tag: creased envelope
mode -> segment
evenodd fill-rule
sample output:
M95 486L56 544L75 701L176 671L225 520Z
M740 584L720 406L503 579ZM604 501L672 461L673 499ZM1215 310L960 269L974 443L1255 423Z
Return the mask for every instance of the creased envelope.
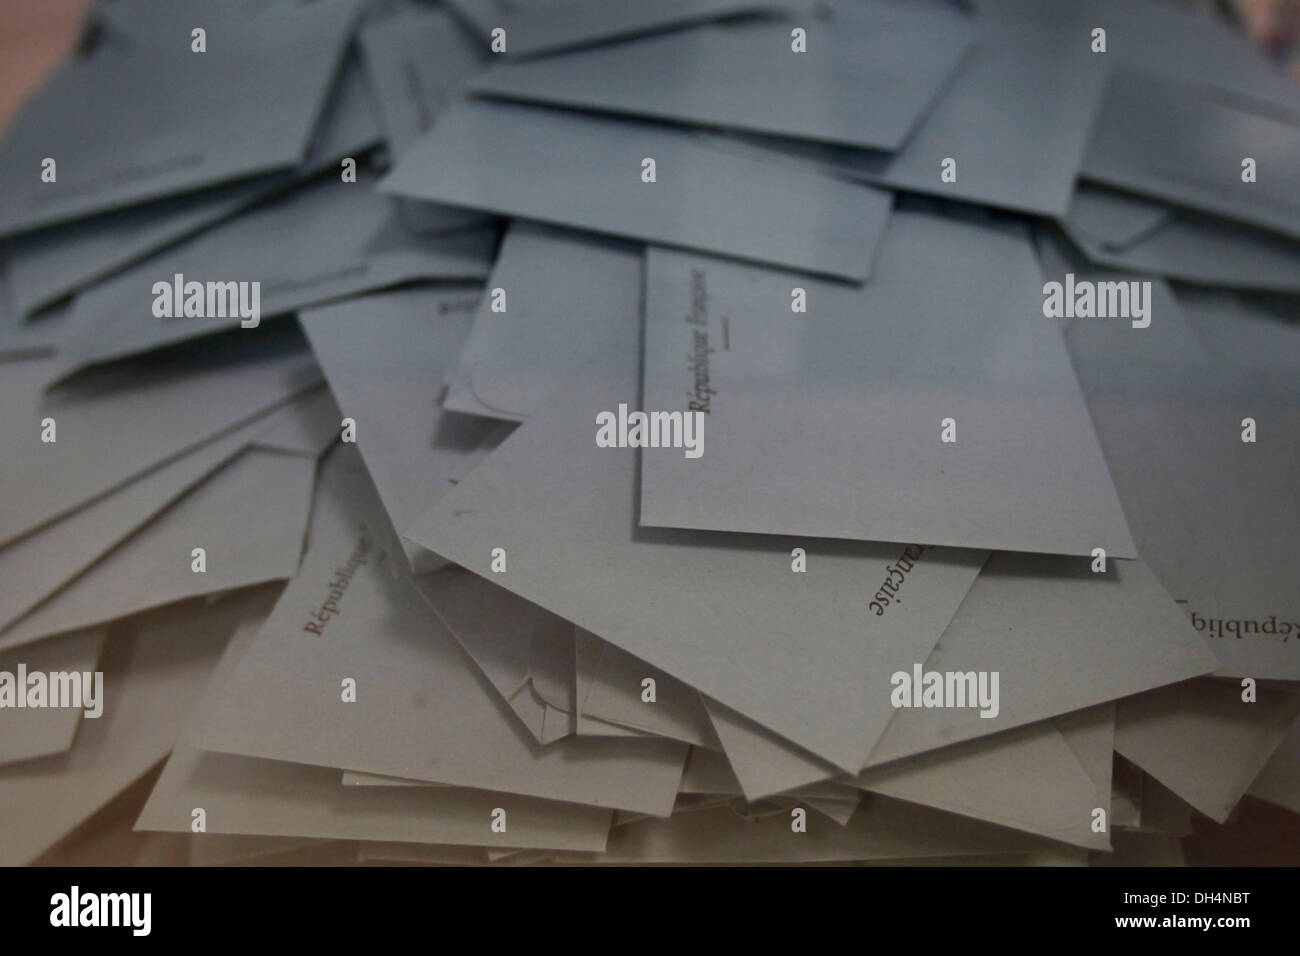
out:
M704 698L704 704L713 730L742 791L748 800L755 800L814 784L844 774L841 770L826 760L793 743L755 721L713 699Z
M572 624L463 569L451 567L417 580L417 586L443 623L527 729L541 743L550 743L576 732L574 637Z
M1061 221L1062 227L1074 237L1086 237L1090 244L1110 250L1123 250L1139 243L1168 224L1176 216L1173 208L1163 203L1128 193L1080 183L1072 196L1069 208Z
M619 351L585 369L573 388L531 418L406 533L412 540L550 610L769 727L845 769L858 770L890 715L888 675L926 656L968 589L986 554L937 548L926 552L913 567L910 599L878 617L868 606L884 566L900 558L905 546L722 535L636 527L637 450L599 447L595 440L598 413L636 400L637 353ZM816 573L792 573L792 549L802 545ZM506 571L493 573L494 548ZM652 451L680 456L676 448ZM698 638L707 625L709 641Z
M1096 546L1123 558L1136 553L1057 326L1042 314L1041 277L1028 237L1019 230L902 210L893 215L872 280L859 289L652 247L647 252L644 410L695 413L703 433L698 456L659 448L642 455L639 519L642 525L938 544L961 547L1089 555ZM793 311L802 294L806 312Z
M699 694L692 688L578 627L575 634L578 649L577 708L583 716L717 750L720 746ZM653 700L646 684L647 678L653 682Z
M1001 553L991 556L924 666L926 671L966 673L983 671L999 673L999 713L986 718L970 708L899 709L871 755L872 766L954 742L998 732L1206 674L1217 666L1217 661L1143 561L1110 561L1106 575L1093 573L1088 560Z
M647 735L647 733L627 726L611 723L582 713L581 706L585 692L590 685L604 648L609 645L583 629L574 626L575 700L575 734L591 736L611 736L634 737Z
M200 751L189 741L193 725L185 730L136 824L138 829L190 832L195 807L205 810L206 837L236 834L308 838L379 840L578 849L603 849L610 824L611 811L506 794L452 788L346 787L339 785L337 769ZM256 627L236 634L197 712L205 710L256 639ZM506 833L492 832L493 810L506 810Z
M464 100L447 109L429 134L415 144L379 188L386 192L635 239L685 247L861 282L866 278L892 202L889 193L761 157L737 155L679 129L482 100Z
M326 463L309 534L309 553L260 635L204 716L192 739L201 748L239 754L656 814L670 813L685 755L686 746L670 741L609 741L575 737L544 748L524 730L424 601L384 541L385 516L352 448L344 444ZM355 680L356 701L344 701L340 687L345 677Z

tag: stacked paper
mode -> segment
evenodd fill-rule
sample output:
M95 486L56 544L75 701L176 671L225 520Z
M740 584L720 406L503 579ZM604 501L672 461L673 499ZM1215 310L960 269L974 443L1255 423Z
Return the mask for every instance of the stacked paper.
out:
M1154 2L659 0L447 0L252 0L222 5L103 0L77 53L27 105L0 145L0 432L0 862L224 862L1181 864L1192 830L1227 825L1244 795L1299 813L1300 371L1300 96L1231 27Z

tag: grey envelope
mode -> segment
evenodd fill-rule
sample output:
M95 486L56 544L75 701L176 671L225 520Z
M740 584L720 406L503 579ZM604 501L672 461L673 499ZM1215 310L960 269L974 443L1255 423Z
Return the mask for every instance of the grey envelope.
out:
M929 543L959 547L1088 555L1096 547L1127 558L1136 554L1056 323L1042 315L1041 276L1024 232L920 213L895 212L872 280L858 289L651 247L647 256L644 410L704 413L702 453L694 459L675 449L646 450L641 467L640 522L653 526ZM792 312L794 290L806 293L806 313ZM955 442L941 440L946 421L955 423Z
M372 100L358 56L346 57L303 164L293 170L260 176L135 206L56 227L14 237L7 244L15 307L27 315L175 242L180 241L230 217L267 198L328 169L338 169L341 157L360 158L379 141L379 132L373 116Z
M600 447L595 442L597 413L636 399L637 355L616 353L586 369L571 389L522 426L406 533L411 539L567 619L845 768L857 771L892 712L887 691L867 693L869 682L928 653L987 557L984 553L935 548L916 563L912 597L881 618L868 611L869 590L903 546L674 531L636 527L637 451ZM791 573L791 550L803 545L817 573ZM490 569L493 548L505 549L507 571L495 574ZM708 627L709 641L698 639L701 627Z
M429 841L479 845L508 842L512 846L587 849L603 849L612 815L610 811L512 795L456 788L341 787L335 769L200 751L191 743L191 734L256 639L261 621L237 630L160 777L136 824L137 829L190 832L193 807L205 808L207 831L199 840L223 840L234 834L312 838ZM493 833L490 826L496 808L507 809L507 833ZM211 856L208 847L195 847L196 859Z
M416 580L417 587L457 641L526 728L541 743L546 744L574 734L577 730L575 692L574 625L463 569L452 567Z
M121 51L107 49L88 59L67 64L27 106L0 149L0 177L7 185L0 211L0 235L28 230L294 164L301 160L343 55L359 6L356 0L325 0L308 5L282 5L258 17L212 21L208 52L192 53L189 32L171 37L168 43ZM57 161L57 181L42 182L42 160L48 157Z
M0 594L0 644L6 643L2 630L93 564L251 445L314 458L338 435L338 413L324 385L284 407L277 408L179 458L157 468L0 549L0 574L7 586Z
M686 746L662 740L617 741L571 738L543 748L519 724L425 602L383 540L387 519L353 449L345 445L326 461L303 564L258 637L196 729L193 741L204 749L566 801L666 815L671 811L685 756ZM351 676L356 682L356 701L342 702L339 682Z
M304 311L298 316L344 415L356 423L356 442L395 529L405 529L454 484L457 475L484 449L494 448L510 430L507 425L445 413L437 404L442 374L453 364L467 335L478 298L478 289L412 287ZM414 574L436 569L445 562L425 549L404 544Z
M1060 224L1068 236L1096 265L1138 273L1158 275L1205 285L1286 292L1300 292L1300 241L1212 216L1201 215L1190 210L1165 207L1167 213L1137 235L1130 235L1119 247L1098 239L1092 215L1103 206L1116 207L1118 202L1148 208L1160 208L1155 204L1124 194L1080 184L1069 214Z
M1279 118L1273 111L1216 88L1178 82L1130 67L1113 71L1080 174L1087 179L1300 238L1300 169L1295 159L1300 153L1300 115ZM1243 160L1248 157L1257 163L1257 181L1243 182Z
M1249 323L1235 310L1222 308L1220 296L1176 298L1157 280L1151 326L1138 333L1104 321L1075 319L1065 334L1106 459L1142 555L1170 594L1192 615L1192 624L1221 660L1220 675L1300 680L1300 664L1290 645L1300 628L1300 598L1295 541L1300 514L1294 491L1294 476L1300 464L1299 421L1294 381L1294 323L1261 316ZM1223 326L1208 346L1199 340L1183 311L1204 311L1206 327ZM1256 420L1257 442L1242 442L1245 418ZM1086 279L1113 278L1114 274L1088 272Z
M799 22L807 38L807 52L792 52L792 21L748 20L676 32L534 61L502 64L468 83L471 91L507 98L890 151L898 150L970 48L973 30L960 14L877 2L835 8L828 16Z
M118 627L109 636L99 668L104 672L105 703L103 717L83 722L72 748L67 752L0 769L0 808L7 826L0 828L0 860L6 865L24 864L48 849L166 757L238 622L268 606L270 593L262 589L214 603L201 602L146 615Z
M723 150L680 129L510 104L468 99L447 109L431 132L412 148L379 188L387 192L631 238L686 247L858 281L866 278L892 202L888 193L789 165ZM655 161L655 182L642 181L647 158Z
M47 311L35 321L28 322L17 307L12 296L12 283L9 276L9 264L4 255L0 253L0 362L21 359L47 357L52 354L65 333L70 315L70 303L65 303Z
M876 766L949 743L976 738L1132 695L1210 672L1218 662L1149 569L1142 561L1111 561L1105 574L1093 574L1089 561L1052 556L999 553L991 557L926 662L924 670L944 672L998 671L1001 701L998 715L986 719L973 709L899 709L872 754L868 766Z
M299 332L290 326L282 330L264 329L255 346L248 341L213 341L174 357L167 364L132 365L82 377L44 395L40 388L58 365L58 359L7 364L0 380L7 412L0 427L6 452L0 464L0 543L5 543L116 488L127 481L204 444L240 424L320 383L320 375ZM43 443L41 422L48 417L56 421L56 442Z
M84 713L91 708L87 707L7 708L0 711L0 766L66 752L71 748ZM106 634L105 628L92 628L42 642L37 646L0 654L0 670L16 676L18 666L24 666L28 674L65 672L80 674L97 672ZM17 693L26 695L26 688L20 684Z
M820 861L912 859L928 857L957 857L986 853L1026 851L1043 847L1044 840L1000 827L878 795L868 795L845 828L826 820L817 825L810 816L806 832L792 833L789 812L757 820L747 820L728 807L681 814L666 820L645 820L612 829L604 855L575 857L574 862L669 863L787 863Z
M1139 243L1168 224L1175 216L1174 210L1166 204L1131 194L1079 182L1071 199L1069 208L1061 221L1062 227L1072 236L1084 236L1093 245L1115 250L1123 250Z
M1295 113L1299 107L1293 80L1254 43L1249 35L1229 18L1211 15L1193 5L1170 4L1159 0L1047 0L1078 14L1090 27L1103 25L1107 33L1107 56L1125 65L1152 71L1175 80L1216 86L1256 101L1263 100L1282 112ZM976 0L981 9L1007 0Z
M1249 795L1283 806L1295 812L1300 812L1300 721L1293 723L1287 735L1252 782L1248 791Z
M1092 120L1103 93L1108 62L1089 51L1087 40L1093 23L1074 5L1052 7L1037 0L1003 0L974 20L978 33L975 52L947 85L943 94L897 153L857 150L762 137L752 140L765 150L778 152L878 185L1053 217L1065 214L1083 157ZM940 177L945 159L956 160L956 181L946 182Z
M366 66L374 88L387 143L392 155L398 158L429 129L465 79L482 68L482 56L461 26L442 10L406 6L366 27L361 34ZM403 219L415 231L425 233L485 224L488 218L464 209L410 200L399 200Z
M963 708L897 709L866 764L869 770L960 742L981 738L1210 672L1218 662L1142 562L1114 562L1106 575L1093 574L1085 561L1055 556L997 553L990 558L924 665L924 671L966 673L986 671L999 673L1001 704L998 715L983 718L977 710ZM706 701L709 715L747 795L756 797L828 778L835 768L715 701ZM1057 674L1074 675L1068 684L1057 679Z
M987 738L944 749L863 772L855 782L864 789L1094 850L1110 850L1111 819L1104 819L1104 830L1094 830L1094 811L1099 808L1110 814L1112 754L1115 719L1114 705L1103 705Z
M558 51L760 11L777 11L791 5L778 0L621 0L617 3L607 3L600 0L531 0L521 3L516 0L451 0L450 7L468 23L486 50L496 27L506 30L506 55L525 56Z
M1260 687L1255 701L1246 703L1240 682L1203 679L1169 687L1122 701L1117 710L1115 749L1210 818L1223 823L1279 745L1300 713L1300 698L1289 692Z
M486 277L496 237L492 228L433 236L416 236L403 225L392 200L372 192L373 179L362 174L354 184L329 176L146 260L77 297L71 327L59 351L72 367L103 362L229 329L255 338L264 329L240 328L240 315L159 318L154 312L154 282L174 283L176 274L198 282L259 282L262 319L312 305L417 279L471 280Z
M452 371L447 373L443 408L514 422L523 421L595 356L610 346L635 346L639 340L642 290L642 252L639 246L612 239L516 220L510 224L488 282L489 293L480 301L468 339Z
M577 708L584 717L713 749L721 746L711 726L700 695L691 687L582 629L576 628ZM654 698L649 700L645 683L647 678L654 681Z
M298 566L311 502L316 466L315 455L290 455L251 447L223 466L167 509L0 634L0 647L6 648L77 628L82 628L201 595L212 594L291 577ZM205 571L193 571L193 548L204 548Z

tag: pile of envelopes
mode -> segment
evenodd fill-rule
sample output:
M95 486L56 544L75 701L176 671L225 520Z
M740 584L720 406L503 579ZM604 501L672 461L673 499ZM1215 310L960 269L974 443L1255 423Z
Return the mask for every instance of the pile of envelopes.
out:
M1155 0L616 0L238 0L102 0L73 55L27 105L0 145L0 862L1179 863L1193 829L1231 823L1244 796L1300 813L1300 297L1300 91L1230 26ZM42 706L18 674L102 674L102 691L82 706Z

